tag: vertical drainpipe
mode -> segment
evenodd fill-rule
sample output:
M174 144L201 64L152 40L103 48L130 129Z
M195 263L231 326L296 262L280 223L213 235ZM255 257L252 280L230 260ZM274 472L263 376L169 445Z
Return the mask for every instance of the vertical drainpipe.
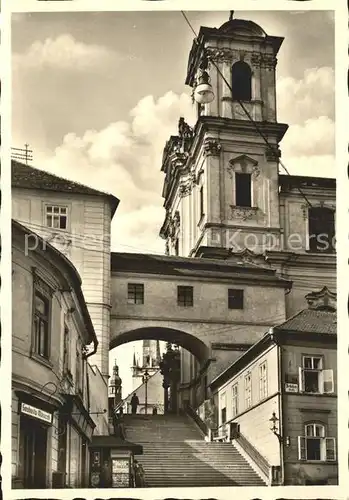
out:
M280 445L280 481L281 485L284 485L284 429L283 422L284 424L283 403L283 396L282 369L283 365L282 360L282 348L274 332L273 333L273 339L277 347L278 371L278 395L279 417L279 434L281 434Z

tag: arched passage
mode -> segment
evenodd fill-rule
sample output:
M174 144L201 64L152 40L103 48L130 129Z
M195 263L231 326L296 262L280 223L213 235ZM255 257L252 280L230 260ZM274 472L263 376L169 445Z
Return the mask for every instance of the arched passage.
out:
M110 349L117 347L129 342L147 339L159 340L176 344L190 352L199 362L201 366L208 364L210 357L210 349L206 344L196 337L188 333L176 329L159 327L141 327L121 333L112 337L110 343Z
M190 353L196 360L191 359L188 366L187 360L183 366L187 366L185 374L180 376L184 376L184 380L178 385L179 381L175 382L174 386L168 386L172 395L168 400L168 392L165 388L164 397L164 407L166 412L169 407L167 402L170 401L170 411L174 411L174 408L183 408L186 403L190 401L191 405L195 401L200 390L205 396L207 388L207 379L206 375L211 361L211 349L201 340L193 335L175 328L154 326L150 327L140 327L125 331L111 337L110 344L110 350L131 342L149 340L157 340L177 345L186 350L182 353L185 357ZM137 389L137 397L139 393L143 389ZM144 401L149 401L146 395ZM149 404L145 402L145 407ZM183 359L181 355L181 364Z

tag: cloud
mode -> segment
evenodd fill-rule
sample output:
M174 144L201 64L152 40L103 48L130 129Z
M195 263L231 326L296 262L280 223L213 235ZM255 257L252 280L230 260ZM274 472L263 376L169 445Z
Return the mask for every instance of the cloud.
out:
M334 70L329 67L323 67L319 68L312 68L305 71L303 79L299 80L290 77L278 79L277 86L278 120L291 124L299 124L311 118L325 116L330 117L332 120L334 116L334 97L335 79Z
M322 177L336 177L336 170L335 155L292 156L284 155L282 159L290 174L295 175L307 176ZM285 175L287 174L280 165L280 174Z
M284 154L288 154L293 156L326 155L330 155L334 154L335 140L335 124L331 119L325 116L321 116L318 118L314 118L307 120L303 125L292 125L287 132L282 143L282 150Z
M193 124L194 112L190 97L185 94L177 95L171 91L156 100L153 96L146 96L130 111L130 120L112 123L101 130L88 130L81 136L71 133L66 135L51 157L36 157L36 165L43 169L116 195L121 201L113 223L113 248L126 251L132 251L164 252L164 242L158 236L164 215L163 202L161 195L164 177L160 170L163 149L169 136L177 133L178 119L182 115Z
M78 41L71 34L63 34L54 39L48 38L44 41L36 41L23 53L14 55L13 60L14 69L21 69L25 68L36 69L44 69L51 68L69 70L89 70L97 64L100 65L106 64L109 60L117 55L105 47L97 45L83 43Z

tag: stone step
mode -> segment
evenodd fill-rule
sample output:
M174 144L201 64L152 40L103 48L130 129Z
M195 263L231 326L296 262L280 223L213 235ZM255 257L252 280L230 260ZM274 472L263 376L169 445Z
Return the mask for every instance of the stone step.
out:
M137 456L137 460L143 465L147 487L167 487L252 486L261 486L266 485L250 466L245 459L231 443L222 443L218 442L206 443L200 431L188 417L140 416L127 416L125 423L126 438L143 446L143 455Z

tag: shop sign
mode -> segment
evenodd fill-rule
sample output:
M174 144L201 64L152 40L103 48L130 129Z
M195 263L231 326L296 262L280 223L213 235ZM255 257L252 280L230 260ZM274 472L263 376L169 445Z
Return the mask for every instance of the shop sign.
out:
M52 423L52 414L40 409L30 405L22 402L21 405L21 413L43 421L50 424Z

